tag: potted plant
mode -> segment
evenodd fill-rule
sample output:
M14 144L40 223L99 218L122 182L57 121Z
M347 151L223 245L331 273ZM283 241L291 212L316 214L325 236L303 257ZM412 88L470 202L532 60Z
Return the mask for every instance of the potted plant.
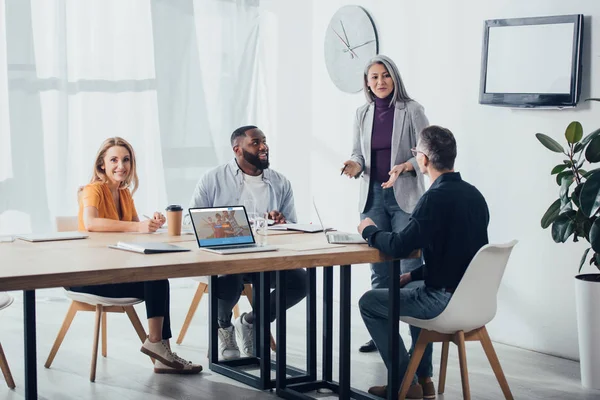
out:
M558 243L564 243L572 237L574 242L584 239L591 245L584 251L579 264L579 275L575 276L577 316L581 377L582 385L587 388L600 389L600 344L597 340L600 336L600 312L597 307L600 302L600 273L581 274L582 267L587 263L600 269L600 199L600 168L587 170L582 169L586 160L589 166L600 161L600 128L584 137L582 125L576 121L569 124L565 132L566 148L550 137L540 133L536 134L537 139L549 150L564 155L563 161L552 168L551 172L560 188L559 197L550 206L541 219L541 226L545 229L550 227L553 240Z

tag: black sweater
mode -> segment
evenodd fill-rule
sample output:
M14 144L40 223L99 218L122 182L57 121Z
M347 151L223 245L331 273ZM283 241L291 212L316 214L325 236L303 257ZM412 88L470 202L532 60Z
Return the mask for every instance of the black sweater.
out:
M440 175L419 201L406 228L399 233L385 232L375 226L370 226L364 229L363 236L369 244L386 254L397 257L407 257L414 249L423 249L425 264L410 273L412 280L425 280L426 287L455 289L472 259L479 249L488 243L487 227L489 222L489 211L483 195L473 186L462 180L459 173L452 172Z

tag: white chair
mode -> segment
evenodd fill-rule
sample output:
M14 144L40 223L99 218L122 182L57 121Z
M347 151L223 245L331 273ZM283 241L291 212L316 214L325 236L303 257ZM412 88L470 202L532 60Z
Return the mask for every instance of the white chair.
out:
M497 310L497 292L511 252L517 241L515 240L508 243L499 245L487 245L481 248L472 260L446 308L440 315L432 319L426 320L402 316L400 320L411 325L422 328L402 383L399 399L404 399L411 383L410 377L414 376L427 344L433 342L443 342L438 389L439 395L444 393L448 357L449 341L454 342L458 347L462 386L464 400L470 400L470 395L465 346L465 341L476 341L480 342L506 399L513 400L512 394L485 326L489 322L494 318Z
M97 360L98 347L100 334L100 326L102 329L102 353L103 357L107 357L107 313L126 313L130 320L142 344L146 338L146 333L133 306L142 302L143 300L135 298L108 298L85 293L74 292L66 290L65 295L72 300L71 304L48 357L45 364L46 369L50 367L75 316L78 311L96 312L90 379L91 383L95 381ZM77 217L56 217L57 231L70 231L77 230Z
M15 389L15 384L7 361L2 347L0 344L0 368L2 372L8 387L11 389ZM13 297L5 293L0 293L0 310L5 309L13 303Z
M200 302L204 294L209 292L209 277L193 277L193 279L199 282L198 287L195 294L178 337L176 343L181 344L185 336ZM245 283L242 295L247 297L248 301L252 306L253 294L252 285ZM240 314L238 303L233 307L233 314L234 318L238 318ZM276 351L276 344L271 333L270 346L273 351Z

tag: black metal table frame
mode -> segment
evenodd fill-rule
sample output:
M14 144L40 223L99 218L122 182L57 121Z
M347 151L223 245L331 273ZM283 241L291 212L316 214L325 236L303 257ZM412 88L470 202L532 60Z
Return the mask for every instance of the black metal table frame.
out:
M337 394L340 399L380 399L369 394L352 388L350 384L351 370L350 364L351 358L350 338L351 320L351 265L341 265L340 270L340 303L339 382L333 381L333 267L323 267L323 330L322 379L299 383L294 381L286 376L286 323L285 292L286 286L285 275L286 271L277 271L276 276L277 298L277 312L276 329L277 333L276 376L276 394L280 397L293 400L303 400L316 399L304 393L321 389L327 389ZM390 267L390 304L388 317L389 321L389 347L392 354L399 354L399 292L400 284L399 279L400 265L399 261L394 261ZM388 373L388 387L387 400L394 400L398 398L400 383L398 379L400 366L398 357L393 357Z
M209 292L209 368L213 371L258 389L265 390L275 388L276 380L271 378L271 369L275 367L271 360L270 337L270 321L268 317L270 313L270 301L271 281L270 272L260 272L253 275L253 310L258 310L254 315L254 332L255 354L251 357L247 357L229 360L218 360L218 324L217 320L218 308L218 300L216 296L218 285L218 276L210 277ZM315 268L309 268L307 275L307 285L308 289L307 298L307 360L306 371L286 365L285 371L289 376L288 381L294 383L310 382L316 380L317 372L317 333L316 308L316 272ZM254 367L259 369L259 377L248 372L248 367ZM276 347L279 351L279 342ZM277 293L283 292L278 289Z
M349 264L340 267L340 383L333 381L333 267L323 267L323 361L322 379L317 381L316 320L316 268L308 268L307 321L307 370L303 371L286 365L286 342L285 271L276 271L277 297L277 331L276 380L270 378L271 365L270 348L270 321L262 316L269 316L270 272L261 272L255 283L254 310L261 310L255 314L255 325L260 328L255 330L256 356L234 360L218 361L217 314L217 304L215 292L217 288L217 276L211 276L209 290L209 318L210 322L209 345L209 369L261 390L276 388L278 396L287 399L313 399L303 393L323 388L337 393L341 399L375 399L372 395L350 388L350 320L351 268ZM23 290L25 377L25 399L30 400L37 399L36 313L35 290ZM389 320L391 333L399 331L399 262L393 262L390 268L390 299ZM394 377L398 377L399 363L398 357L392 357L391 367L388 371L388 400L396 400L400 384ZM399 344L397 333L389 335L391 354L398 354ZM261 374L257 377L240 369L252 365L258 366Z

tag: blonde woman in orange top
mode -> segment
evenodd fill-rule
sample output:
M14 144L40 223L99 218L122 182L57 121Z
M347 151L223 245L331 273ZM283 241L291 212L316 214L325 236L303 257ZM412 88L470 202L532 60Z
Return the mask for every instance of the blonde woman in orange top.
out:
M139 221L132 197L138 187L135 154L131 145L122 138L114 137L104 141L96 157L91 182L80 191L79 200L79 229L96 232L154 232L165 223L165 217L160 213L155 211L153 219ZM71 287L71 291L87 293L105 297L118 298L131 297L143 299L146 306L149 335L140 350L155 359L154 372L159 373L192 374L201 372L202 367L183 359L171 351L168 339L172 338L170 327L170 303L169 280Z

